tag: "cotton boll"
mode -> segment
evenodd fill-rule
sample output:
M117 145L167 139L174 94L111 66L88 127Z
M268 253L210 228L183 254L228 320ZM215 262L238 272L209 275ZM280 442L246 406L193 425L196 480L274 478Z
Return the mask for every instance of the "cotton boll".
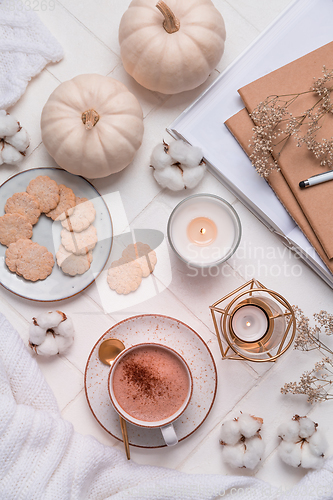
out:
M185 158L184 163L188 168L193 168L197 166L201 163L203 157L203 153L201 149L197 147L191 146L188 149L186 159Z
M52 334L47 334L45 340L40 345L36 347L36 350L37 354L47 356L47 357L52 356L58 354L58 348L55 339Z
M285 441L281 441L281 442L278 448L278 452L280 457L285 463L294 467L298 467L301 465L302 453L301 449L300 444L296 444L291 442Z
M301 467L309 469L307 468L315 469L319 468L322 463L323 459L324 458L312 454L309 444L305 441L302 446L302 451L301 449L302 454L301 459Z
M169 146L169 155L173 158L174 162L177 161L186 164L186 160L188 155L191 148L191 146L181 140L179 140L172 142Z
M244 444L240 443L235 446L224 446L223 452L222 455L223 457L225 462L227 463L232 467L237 468L244 467L244 461L245 451Z
M192 189L197 186L197 185L202 179L205 173L206 168L204 164L193 168L185 167L183 167L183 181L185 185L188 189Z
M252 470L257 466L261 459L263 455L264 449L264 445L263 440L259 437L253 437L246 440L245 443L246 449L244 459L244 466Z
M73 323L71 318L68 317L58 325L55 330L57 334L67 338L73 338L74 334L74 328Z
M60 314L56 311L50 311L52 312L48 312L40 314L36 319L37 322L40 327L45 329L49 329L57 327L59 325L63 318L61 314Z
M7 136L5 140L8 143L18 150L20 152L24 153L29 146L30 142L30 138L27 132L24 128L22 128L12 136L10 137Z
M60 354L64 353L72 344L74 339L72 338L74 337L63 337L59 335L55 335L55 338L54 338L57 348L57 352Z
M230 421L226 421L221 427L220 438L220 440L228 445L234 446L240 439L241 437L240 428L238 422L239 421L231 420Z
M12 164L14 164L22 160L23 157L21 153L15 148L11 145L6 143L5 142L2 151L2 159L3 163Z
M205 167L205 163L203 161L203 153L201 149L197 147L190 146L190 148L188 151L187 157L184 163L185 163L186 167L193 168L200 165Z
M46 334L45 329L42 328L38 325L36 325L33 323L29 325L29 339L30 343L36 345L40 345L45 339Z
M264 443L263 439L259 436L255 436L245 440L247 451L250 451L255 454L260 458L262 457L264 450Z
M285 441L291 442L295 443L299 438L299 432L300 428L298 420L291 420L286 422L285 422L279 426L278 431L278 436L282 438Z
M162 170L154 170L154 176L156 180L163 188L167 187L175 192L184 188L184 183L182 173L178 167L170 166Z
M310 449L312 454L319 457L323 455L326 451L328 447L328 443L326 438L323 433L319 430L316 430L313 434L308 440Z
M186 188L192 189L202 180L206 167L205 162L201 164L202 156L202 151L198 148L190 145L181 140L173 141L168 147L165 144L160 144L155 147L151 155L151 165L154 169L153 175L158 183L164 188L166 187L172 190L177 191ZM168 148L168 152L165 151L166 146Z
M33 318L33 323L29 329L29 334L30 346L37 354L47 356L53 356L59 353L65 352L74 340L74 326L71 318L67 317L66 314L60 311L50 311L45 313L40 314L37 318Z
M20 127L16 119L11 116L12 115L7 114L5 110L0 110L0 137L12 136L18 131Z
M165 148L164 144L158 144L153 150L152 152L150 161L152 166L157 170L160 170L172 165L174 162L170 155L165 152Z
M303 417L299 419L299 436L302 438L307 438L311 436L312 436L316 429L316 425L315 424L310 418L306 417Z
M257 431L261 429L262 423L262 422L252 416L248 414L243 413L238 418L238 422L240 427L241 433L244 437L249 438L253 436L257 433Z

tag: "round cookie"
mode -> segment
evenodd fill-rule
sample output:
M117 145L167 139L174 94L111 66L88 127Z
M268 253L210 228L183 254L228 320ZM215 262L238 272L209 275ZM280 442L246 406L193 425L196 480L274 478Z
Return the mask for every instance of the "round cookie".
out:
M88 199L84 197L76 197L76 205L79 205L80 203L84 203L88 201Z
M9 269L14 271L27 280L35 282L35 281L44 279L51 274L54 263L54 259L52 253L48 251L46 247L27 239L25 240L19 240L16 242L11 244L6 251L6 263Z
M42 213L47 213L58 205L60 197L59 194L59 188L58 184L47 176L37 176L36 178L31 180L28 185L26 191L37 198L40 205L40 209Z
M58 205L53 209L46 213L46 216L52 218L52 220L62 220L66 219L68 211L74 207L76 203L76 198L74 193L71 188L69 188L63 184L59 184L59 197L60 197Z
M4 210L6 214L13 213L19 214L24 216L27 218L31 225L35 225L37 222L41 213L38 200L34 196L29 194L26 192L19 192L12 195L7 201L5 205Z
M81 197L76 197L75 202L75 206L67 211L67 217L68 217L73 214L75 207L76 206L80 204L88 201L88 199L84 197L80 198Z
M67 251L72 253L76 255L83 255L94 248L98 240L96 228L91 225L88 228L78 233L74 232L67 231L66 229L62 229L61 234L61 242Z
M154 270L157 260L156 253L152 250L148 244L137 242L138 243L128 245L122 253L122 256L127 262L132 261L136 261L140 266L142 270L143 277L148 277Z
M26 217L22 215L14 213L15 214L6 214L0 217L0 243L4 245L8 246L13 243L22 238L25 239L30 239L33 233L32 226Z
M69 231L73 232L80 232L88 228L92 223L95 219L96 211L92 202L87 200L88 201L82 201L76 205L72 214L61 222L63 227Z
M90 268L93 258L91 251L83 255L76 255L72 253L67 251L61 244L57 253L56 252L56 257L57 263L64 273L73 276L80 274L84 274Z
M142 271L140 266L137 262L133 261L128 262L122 258L120 260L114 261L108 271L107 277L107 281L110 289L114 290L119 294L127 294L136 290L140 286L142 279Z
M6 251L6 256L5 261L7 266L12 272L16 272L16 265L19 258L22 253L25 249L27 245L26 242L31 242L31 240L21 239L20 239L14 243L10 244Z

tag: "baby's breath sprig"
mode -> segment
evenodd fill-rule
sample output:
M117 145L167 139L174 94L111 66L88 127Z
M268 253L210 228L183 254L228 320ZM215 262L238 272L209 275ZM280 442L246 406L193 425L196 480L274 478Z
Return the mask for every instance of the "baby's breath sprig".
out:
M310 370L306 371L302 374L298 383L294 382L286 383L281 389L281 394L303 394L307 396L307 401L311 404L328 400L333 398L333 352L320 338L320 334L333 335L333 315L325 311L314 314L315 326L310 326L310 321L298 307L294 306L294 310L297 324L297 336L294 344L294 348L304 351L310 351L317 349L322 353L327 355L320 361L315 363L314 367Z
M250 158L253 165L261 176L266 177L274 170L279 170L278 160L288 140L293 136L297 142L297 148L304 144L314 155L319 160L321 165L327 168L333 168L333 138L328 139L323 138L319 143L316 139L316 135L321 126L322 121L328 114L333 113L333 104L331 100L331 93L333 86L329 84L333 79L333 70L327 70L324 65L322 77L314 81L313 86L307 91L293 94L269 96L256 107L250 115L254 123L252 141L250 145L253 151ZM301 115L293 116L289 108L300 96L309 93L319 97L314 104Z

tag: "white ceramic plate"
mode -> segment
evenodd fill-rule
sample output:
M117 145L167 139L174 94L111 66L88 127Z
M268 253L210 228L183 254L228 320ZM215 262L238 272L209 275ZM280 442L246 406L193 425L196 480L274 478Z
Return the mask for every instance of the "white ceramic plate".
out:
M12 177L0 186L0 215L4 215L4 207L7 199L15 193L25 191L30 181L40 175L47 175L59 184L63 184L72 189L77 197L85 197L93 201L96 211L96 218L93 224L97 228L98 242L93 251L93 260L90 270L83 274L72 277L64 274L55 262L51 275L44 280L34 282L28 281L14 273L10 272L5 263L5 252L7 247L0 245L0 282L5 288L18 295L25 298L44 302L62 300L77 294L89 286L104 268L110 254L112 243L112 223L110 214L104 201L95 188L85 179L79 176L73 175L61 169L55 168L38 168L22 172ZM43 214L33 229L33 235L32 240L47 247L54 256L60 245L60 234L62 227L60 222L54 222Z
M126 347L145 342L154 342L171 347L179 353L187 362L193 376L193 392L191 400L186 410L173 424L180 442L191 434L203 423L210 411L215 400L217 384L217 374L214 360L208 347L195 331L180 321L163 315L141 315L129 318L113 326L100 338L93 348L88 359L85 372L85 390L88 403L93 415L102 427L115 438L122 440L121 430L118 415L113 408L108 393L108 376L110 368L102 363L98 357L98 352L101 342L108 338L116 338L122 341ZM127 423L129 443L134 446L145 448L163 447L165 444L159 429L146 429Z

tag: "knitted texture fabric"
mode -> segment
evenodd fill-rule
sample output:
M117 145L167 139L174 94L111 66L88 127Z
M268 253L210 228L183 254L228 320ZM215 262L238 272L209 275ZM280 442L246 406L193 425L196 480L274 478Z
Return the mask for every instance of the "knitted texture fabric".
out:
M24 92L29 81L41 71L50 62L58 62L63 56L63 52L61 46L39 19L35 12L31 10L27 10L24 2L17 0L0 0L0 109L6 109L15 104Z
M251 477L212 475L191 475L160 467L140 466L128 461L123 452L104 446L91 436L82 436L74 432L72 425L61 417L54 395L47 384L35 360L25 346L19 335L0 313L0 500L108 500L134 499L139 500L204 500L226 498L241 500L260 500L300 498L307 500L315 498L323 500L332 498L333 486L333 460L327 460L321 470L307 474L294 490L289 490L286 494L264 482Z

